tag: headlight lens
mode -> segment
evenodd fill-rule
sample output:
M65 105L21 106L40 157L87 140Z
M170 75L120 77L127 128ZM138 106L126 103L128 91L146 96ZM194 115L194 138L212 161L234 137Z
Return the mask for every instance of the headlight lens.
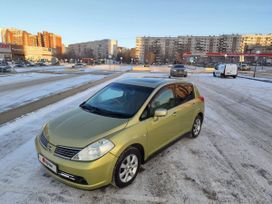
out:
M101 157L107 153L112 149L113 149L114 145L110 140L106 139L102 139L92 144L91 144L83 149L72 158L72 160L85 161L90 161L95 160Z

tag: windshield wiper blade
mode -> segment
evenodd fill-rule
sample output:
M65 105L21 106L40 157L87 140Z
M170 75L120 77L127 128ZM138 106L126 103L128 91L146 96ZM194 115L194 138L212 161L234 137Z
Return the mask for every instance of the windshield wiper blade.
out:
M80 105L80 107L89 112L94 113L101 115L113 117L124 118L130 118L131 116L129 114L114 112L109 111L92 106L85 103L84 103Z

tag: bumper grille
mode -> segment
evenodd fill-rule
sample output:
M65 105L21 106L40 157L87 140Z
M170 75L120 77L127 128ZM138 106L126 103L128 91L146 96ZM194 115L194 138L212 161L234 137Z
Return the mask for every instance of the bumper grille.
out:
M48 141L47 140L45 137L45 136L43 132L42 133L40 136L40 141L41 145L45 148L47 148Z
M57 146L55 150L55 155L66 159L70 159L78 153L81 149L68 147L58 146Z
M80 184L86 185L88 184L86 180L82 177L66 173L67 172L60 171L59 170L58 175L67 180Z

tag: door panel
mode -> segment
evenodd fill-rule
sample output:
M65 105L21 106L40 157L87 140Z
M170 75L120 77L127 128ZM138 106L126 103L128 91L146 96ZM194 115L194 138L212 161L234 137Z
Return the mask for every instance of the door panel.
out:
M177 136L180 136L190 131L192 127L193 122L195 113L195 109L196 103L195 105L195 100L192 100L187 102L183 104L182 104L177 107L177 114L176 116L177 120L177 124L179 132Z
M147 109L148 114L147 118L143 121L147 125L148 139L148 154L152 154L167 143L170 139L176 136L177 131L178 131L174 125L176 118L175 102L174 85L167 85L159 90L151 101L146 109ZM155 111L161 108L168 110L167 115L163 117L154 117Z
M148 140L148 145L149 155L155 152L162 147L167 144L169 140L170 140L176 136L177 132L176 126L174 124L177 118L176 112L175 108L174 108L170 110L169 109L167 114L165 117L153 118L153 117L146 120L147 124Z
M191 130L194 118L195 117L196 103L197 102L195 98L194 89L193 85L189 83L178 83L180 84L176 84L176 105L177 105L176 109L177 115L176 119L175 124L178 128L178 135L176 136L180 136L187 132Z

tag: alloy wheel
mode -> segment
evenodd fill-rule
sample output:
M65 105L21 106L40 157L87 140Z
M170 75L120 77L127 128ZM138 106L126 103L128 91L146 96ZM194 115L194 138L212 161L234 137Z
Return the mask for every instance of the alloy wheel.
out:
M139 164L137 156L133 154L131 154L127 156L122 162L119 169L119 176L120 180L124 183L126 183L132 180L136 174L138 167Z

